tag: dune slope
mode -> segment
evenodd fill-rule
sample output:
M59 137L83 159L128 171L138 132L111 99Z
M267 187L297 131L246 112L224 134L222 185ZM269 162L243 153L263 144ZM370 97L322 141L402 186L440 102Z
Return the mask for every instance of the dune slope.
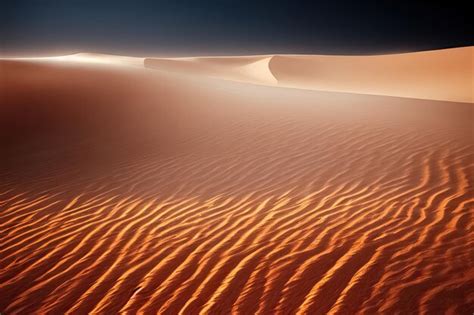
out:
M474 80L474 47L469 47L400 54L369 56L288 55L276 55L245 57L207 57L164 59L160 58L145 58L145 66L154 68L191 73L197 73L219 78L263 84L267 85L326 91L331 91L428 99L473 103ZM242 64L247 66L242 70ZM238 71L235 66L241 66Z
M473 230L473 104L283 88L233 81L236 72L243 81L268 80L251 70L274 62L260 58L235 61L234 70L227 74L213 61L212 67L165 63L152 63L156 70L115 63L30 60L2 61L0 132L3 149L0 168L0 311L9 314L42 313L101 313L262 314L444 313L471 314L474 303ZM229 79L207 74L222 71Z
M240 56L238 57L204 57L182 58L145 58L144 63L145 67L163 71L164 70L187 75L198 75L235 81L268 85L276 85L278 82L270 68L270 63L273 56Z

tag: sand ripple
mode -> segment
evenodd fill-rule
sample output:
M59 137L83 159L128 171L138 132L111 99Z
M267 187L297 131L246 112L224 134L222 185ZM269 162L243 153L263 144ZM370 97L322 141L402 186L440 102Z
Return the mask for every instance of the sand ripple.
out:
M161 150L143 150L132 159L123 154L107 168L92 171L80 164L60 165L44 160L42 176L21 176L21 168L2 173L0 184L0 311L9 314L161 313L168 314L395 314L471 314L474 306L474 279L473 190L474 150L472 143L472 105L260 87L229 82L211 86L207 95L201 85L191 85L189 103L201 109L212 104L206 115L215 119L210 121L193 116L199 123L182 139L185 150L163 155L161 141L153 144ZM119 142L130 152L129 137ZM68 158L59 152L57 161Z
M260 146L267 154L238 159L228 156L162 161L147 158L117 170L113 176L86 185L75 195L63 189L35 192L4 188L0 196L2 243L0 250L0 289L2 296L0 308L9 313L42 312L59 313L114 312L225 313L370 313L463 311L462 304L474 302L470 289L473 285L472 269L465 269L472 260L472 209L474 201L469 181L472 170L472 148L440 142L435 149L424 147L414 150L398 135L379 130L379 134L369 139L366 128L353 129L351 137L334 130L325 131L331 139L340 138L339 146L360 151L349 159L347 165L337 166L333 149L308 149L312 141L298 141L306 130L290 130L287 136L295 141L291 151L276 156L271 135ZM180 178L185 185L173 194L161 193L156 187L169 184L175 178ZM185 179L191 172L196 182ZM324 141L324 134L319 134L319 141ZM395 155L398 159L383 159Z

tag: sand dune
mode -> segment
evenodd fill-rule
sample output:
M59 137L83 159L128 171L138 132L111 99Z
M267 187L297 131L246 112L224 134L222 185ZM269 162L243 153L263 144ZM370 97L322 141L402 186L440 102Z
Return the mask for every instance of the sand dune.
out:
M189 73L197 73L225 79L280 86L325 91L331 91L428 99L473 103L474 47L464 47L451 49L391 55L365 56L286 55L277 55L246 57L207 57L168 59L150 58L145 59L145 65L152 68L165 69Z
M76 54L60 56L44 57L39 57L35 58L30 57L16 58L4 58L3 61L12 61L35 62L41 62L43 63L48 62L57 63L59 62L63 64L72 63L93 64L114 65L118 65L122 66L126 65L131 66L138 66L142 67L144 64L144 58L136 57L125 56L104 54L90 53L76 53Z
M473 225L472 221L474 154L472 121L474 114L473 104L285 88L278 86L282 80L298 80L280 68L295 61L263 57L171 60L144 60L145 69L135 60L94 57L108 62L51 60L4 60L0 62L2 73L0 132L3 147L0 170L0 311L7 314L56 313L277 314L393 314L434 313L471 314L474 303ZM271 68L278 85L268 75Z
M268 85L276 85L278 82L274 76L270 68L270 62L274 56L244 56L242 57L204 57L182 58L146 58L144 61L145 67L161 70L165 70L187 75L197 75L249 83L256 83Z
M470 47L393 55L369 56L354 57L350 56L275 56L271 63L271 70L283 86L300 87L323 90L394 96L464 102L473 102L474 48Z

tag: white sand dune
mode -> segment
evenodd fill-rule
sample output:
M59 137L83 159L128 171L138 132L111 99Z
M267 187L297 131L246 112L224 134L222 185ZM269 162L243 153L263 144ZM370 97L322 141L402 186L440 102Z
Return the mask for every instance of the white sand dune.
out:
M344 92L393 96L463 102L473 102L474 48L469 47L391 55L369 56L306 56L296 55L274 56L270 64L271 70L282 86Z
M134 66L143 67L144 63L144 58L136 57L125 56L105 54L91 53L78 53L74 54L61 56L43 57L31 57L9 58L0 58L0 60L11 61L19 61L46 62L54 62L62 64L67 63L81 63L86 65L91 64L98 65L96 64L111 65L130 66Z
M277 81L270 69L269 64L273 56L240 56L238 57L202 57L180 58L145 58L145 66L153 69L170 71L188 75L197 75L249 83L254 83L268 85L276 85Z
M183 73L204 75L231 80L285 87L329 91L391 96L464 102L473 102L473 71L474 47L464 47L451 49L391 55L365 56L286 55L277 55L242 57L205 57L168 59L154 58L145 58L145 66L157 69L164 69Z
M162 71L168 71L190 76L201 76L264 85L315 90L402 97L474 103L474 47L456 48L410 53L368 56L293 55L232 56L228 57L144 58L101 54L81 53L66 56L35 58L19 58L15 60L25 60L91 63L107 65L127 65L151 68Z

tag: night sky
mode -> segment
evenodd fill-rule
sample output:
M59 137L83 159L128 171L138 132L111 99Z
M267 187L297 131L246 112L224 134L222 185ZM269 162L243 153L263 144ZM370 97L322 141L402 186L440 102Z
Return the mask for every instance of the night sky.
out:
M111 1L89 0L13 0L3 1L0 7L0 47L2 55L45 55L79 52L97 52L136 55L198 55L231 54L296 53L325 54L372 54L401 52L474 45L474 34L470 21L472 13L467 7L450 0L443 5L426 1L413 3L396 1L383 1L362 4L358 1L283 1L209 0L205 1L161 0L119 0Z

